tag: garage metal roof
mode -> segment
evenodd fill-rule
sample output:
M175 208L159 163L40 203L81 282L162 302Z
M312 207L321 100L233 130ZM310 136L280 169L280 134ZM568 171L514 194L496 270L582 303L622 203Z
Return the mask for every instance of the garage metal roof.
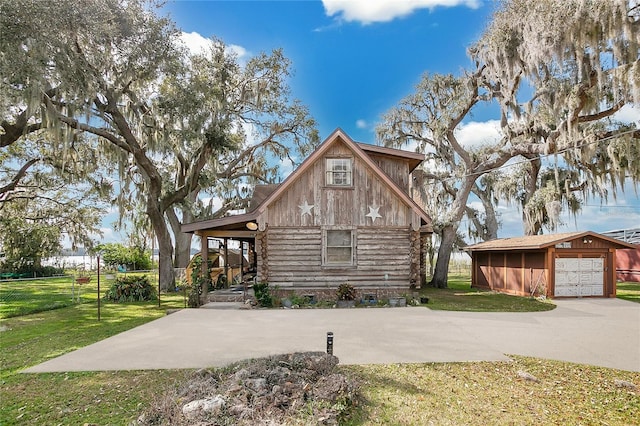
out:
M526 250L541 249L553 246L559 243L588 236L601 239L609 242L617 246L617 248L639 248L634 245L600 234L593 232L587 231L585 232L579 232L563 233L516 237L497 239L484 242L466 247L465 250L470 251Z

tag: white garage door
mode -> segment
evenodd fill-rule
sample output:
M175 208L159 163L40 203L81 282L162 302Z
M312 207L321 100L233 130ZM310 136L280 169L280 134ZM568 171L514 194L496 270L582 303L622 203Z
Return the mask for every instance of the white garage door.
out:
M602 296L604 293L603 289L604 285L604 258L555 258L555 290L554 295L558 297Z

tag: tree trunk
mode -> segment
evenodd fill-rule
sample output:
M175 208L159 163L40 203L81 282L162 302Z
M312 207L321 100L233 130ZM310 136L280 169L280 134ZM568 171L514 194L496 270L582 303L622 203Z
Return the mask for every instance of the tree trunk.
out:
M170 207L166 212L173 233L175 244L175 255L174 264L176 268L186 268L191 258L191 246L193 234L187 233L183 233L181 230L181 224L184 223L189 223L193 221L193 214L185 208L181 208L182 214L182 222L178 218L173 207Z
M495 209L493 205L490 201L484 202L483 200L483 205L485 209L485 230L484 237L486 241L498 238L498 234L499 224L497 219L497 215Z
M186 268L190 262L191 256L191 245L193 234L180 233L176 234L174 233L176 245L175 250L175 258L174 263L176 268Z
M159 256L159 279L160 289L166 291L175 291L175 274L173 262L173 245L168 226L162 213L158 201L151 196L147 197L147 211L158 242Z
M482 190L476 183L473 188L473 193L481 200L484 210L484 222L481 222L480 218L476 215L476 210L467 206L466 209L467 216L474 226L475 227L477 236L483 241L488 241L497 238L498 228L499 228L497 216L489 189Z
M475 175L468 175L464 180L456 192L456 195L448 214L446 224L442 227L441 238L436 265L432 279L428 285L439 288L447 288L449 265L452 250L457 237L457 233L461 218L466 210L467 201L476 179Z
M452 250L457 234L457 230L455 226L451 225L447 225L442 230L440 246L438 251L438 255L435 268L434 273L429 285L438 288L447 288L449 264Z
M528 172L525 180L524 191L524 195L522 203L522 216L524 232L524 235L529 236L534 235L538 235L542 227L542 223L538 221L532 222L528 219L526 212L526 207L538 188L538 178L541 167L541 161L539 156L524 156L529 159L531 168Z
M431 277L433 277L434 271L434 260L436 255L436 251L433 242L433 238L430 238L428 244L427 253L428 253L429 275Z

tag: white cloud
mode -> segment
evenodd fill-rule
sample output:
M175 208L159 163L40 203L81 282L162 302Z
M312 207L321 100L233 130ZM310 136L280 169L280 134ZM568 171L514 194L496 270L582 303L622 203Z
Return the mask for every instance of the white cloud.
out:
M407 143L403 145L403 146L399 148L406 151L414 152L417 152L418 145L417 141L413 140L412 140Z
M358 119L355 124L358 129L366 129L368 125L368 123L363 119Z
M477 8L481 5L481 0L322 0L325 9L325 13L329 16L337 16L338 19L348 21L358 21L364 24L368 24L376 22L386 22L409 15L416 10L423 9L431 9L440 6L451 7L453 6L464 5L471 8Z
M238 45L232 44L228 45L226 51L234 53L237 57L238 59L242 60L246 60L249 55L249 52L243 47Z
M192 55L199 54L205 54L210 48L212 46L213 40L209 38L204 37L200 34L196 32L187 33L183 31L180 36L180 40L188 49ZM226 45L227 54L234 54L242 64L246 61L250 55L248 51L242 46L231 44Z
M498 142L502 136L499 120L490 120L485 122L470 122L461 125L455 133L456 136L461 145L466 148L478 148L484 145L492 145Z
M212 197L208 196L210 197L201 197L200 200L204 205L211 205L211 211L214 212L218 210L222 207L223 203L223 200L219 197Z
M293 162L290 160L297 160L294 158L291 159L287 158L282 158L279 162L279 173L282 178L285 179L293 172L294 168Z
M191 54L204 54L210 47L212 43L211 39L203 37L203 36L196 32L187 33L182 31L180 38L182 42L189 50Z
M637 126L640 126L640 105L634 105L626 104L617 112L613 115L613 119L622 122L626 123L630 123L635 122Z

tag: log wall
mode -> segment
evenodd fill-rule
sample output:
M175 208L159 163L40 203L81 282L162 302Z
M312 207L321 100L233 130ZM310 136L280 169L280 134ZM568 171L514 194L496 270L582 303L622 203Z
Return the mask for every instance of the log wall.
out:
M287 227L269 227L267 240L269 257L268 262L268 280L271 285L287 288L293 287L302 289L325 288L334 288L343 283L347 282L359 288L392 287L401 287L408 288L410 279L409 259L410 255L409 230L405 228L386 229L382 228L364 227L355 229L356 242L355 265L347 267L322 266L322 229L318 227L297 228Z

